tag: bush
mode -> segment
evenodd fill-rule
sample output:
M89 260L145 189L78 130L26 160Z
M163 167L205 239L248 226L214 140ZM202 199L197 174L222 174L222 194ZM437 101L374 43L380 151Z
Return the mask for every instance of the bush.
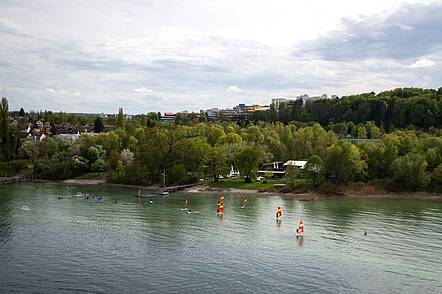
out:
M13 160L9 162L9 167L7 162L0 162L0 176L6 177L7 176L13 175L28 167L28 161L26 160Z

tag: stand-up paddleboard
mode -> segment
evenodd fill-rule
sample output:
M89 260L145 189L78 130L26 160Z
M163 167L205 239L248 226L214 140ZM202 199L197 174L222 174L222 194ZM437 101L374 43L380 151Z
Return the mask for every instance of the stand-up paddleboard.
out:
M274 219L277 220L281 220L282 219L282 215L281 217L276 217L275 215Z

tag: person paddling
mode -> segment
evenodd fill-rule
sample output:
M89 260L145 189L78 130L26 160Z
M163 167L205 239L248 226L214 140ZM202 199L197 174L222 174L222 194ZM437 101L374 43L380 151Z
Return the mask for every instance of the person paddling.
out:
M242 202L241 208L245 208L245 204L246 205L248 200L247 199L246 197Z
M218 201L217 206L217 214L221 215L222 213L223 215L224 209L224 203L220 201Z
M296 231L297 236L301 236L300 235L302 236L304 232L304 224L303 220L301 220Z
M183 210L187 210L188 208L188 200L186 199L183 205Z
M219 199L217 205L217 214L223 214L224 210L224 195L222 194Z
M278 219L282 217L282 210L280 206L278 206L276 213L276 218Z

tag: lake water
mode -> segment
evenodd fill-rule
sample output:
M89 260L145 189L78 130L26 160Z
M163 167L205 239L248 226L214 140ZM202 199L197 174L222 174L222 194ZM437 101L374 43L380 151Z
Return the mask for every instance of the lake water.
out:
M316 201L299 201L289 197L247 195L248 203L245 209L239 208L244 195L226 195L224 218L216 217L217 196L172 194L167 197L155 197L152 205L148 199L137 200L136 190L97 186L66 188L63 184L43 184L24 184L0 187L0 292L37 293L148 293L152 292L175 293L390 293L442 293L442 202L433 202L375 199L327 199ZM77 191L99 194L104 198L99 202L73 197ZM305 221L305 238L296 239L295 230L300 218ZM274 212L279 204L285 212L281 223L275 223ZM188 214L180 209L186 197L192 210L199 213Z

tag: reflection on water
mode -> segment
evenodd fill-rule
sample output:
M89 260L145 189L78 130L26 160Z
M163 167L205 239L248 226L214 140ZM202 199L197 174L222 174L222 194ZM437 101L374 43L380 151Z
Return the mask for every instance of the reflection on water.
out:
M188 293L202 292L223 293L241 292L250 293L279 291L285 293L326 293L349 292L374 293L442 293L442 203L428 202L356 199L349 200L331 199L316 201L298 201L290 197L239 195L225 195L225 214L216 216L217 195L174 195L151 199L138 199L134 190L105 187L66 187L55 184L23 185L0 187L0 289L7 291L56 293L81 291L110 293L133 292L155 292ZM104 196L101 201L91 201L75 196L78 191ZM295 231L301 218L306 222L305 236L296 238ZM275 210L280 205L284 210L284 220L274 220ZM189 200L190 213L182 209L185 198ZM246 197L248 203L241 208ZM28 206L29 210L22 210L22 206Z
M304 245L304 237L302 236L300 236L296 238L297 243L300 248L302 248Z

